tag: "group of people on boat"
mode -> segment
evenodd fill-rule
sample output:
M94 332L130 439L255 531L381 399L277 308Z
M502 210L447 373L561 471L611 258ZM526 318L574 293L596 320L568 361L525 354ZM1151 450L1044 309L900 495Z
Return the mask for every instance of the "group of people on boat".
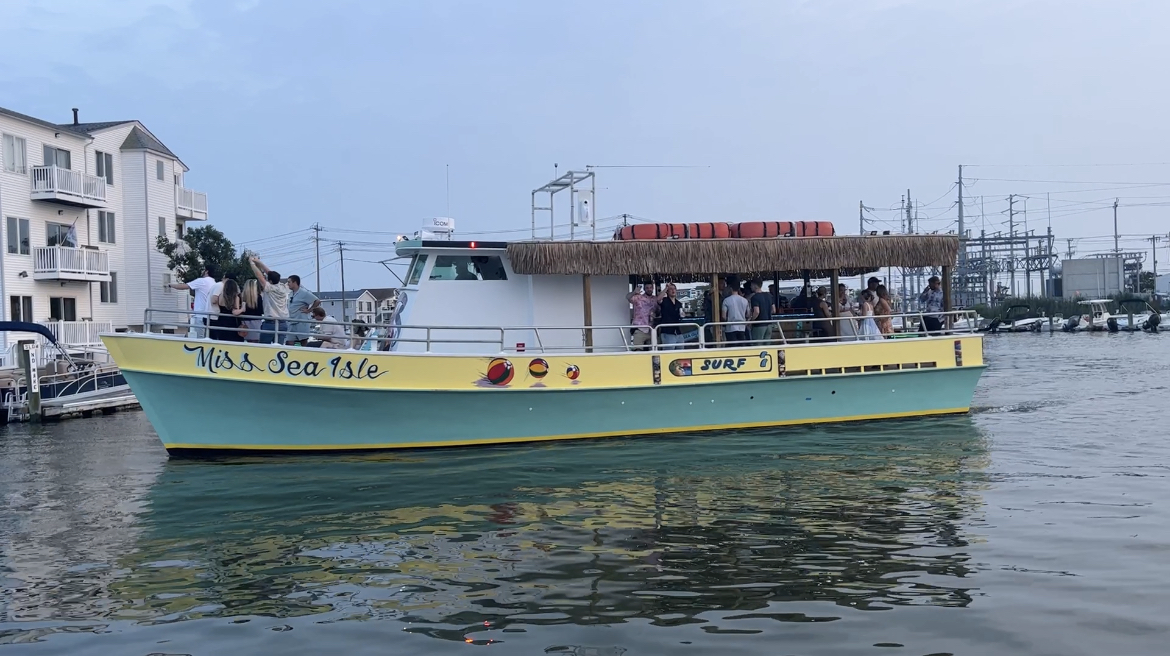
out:
M787 313L811 318L811 328L805 334L817 341L881 340L895 335L893 300L886 286L876 277L868 278L867 287L854 296L842 282L830 298L828 287L820 286L810 298L807 286L791 302L776 290L765 290L760 279L740 284L736 277L727 277L722 282L719 318L712 317L713 303L708 289L703 301L705 323L722 325L722 344L766 344L784 338L784 328L775 319ZM658 341L664 349L682 348L688 329L686 316L675 285L668 282L659 290L652 284L637 285L626 297L631 307L630 345L635 350L649 349L652 331L658 331ZM921 331L927 334L943 331L943 296L940 277L933 275L917 298L921 309ZM708 325L706 335L708 343L717 341L715 329Z
M215 265L206 265L198 278L186 283L169 283L168 288L193 291L194 296L192 307L192 330L195 338L207 338L228 342L244 342L339 349L375 350L377 342L360 320L355 320L352 336L323 308L317 295L302 285L299 275L289 275L286 279L254 256L248 261L255 277L241 283L232 276L220 277Z

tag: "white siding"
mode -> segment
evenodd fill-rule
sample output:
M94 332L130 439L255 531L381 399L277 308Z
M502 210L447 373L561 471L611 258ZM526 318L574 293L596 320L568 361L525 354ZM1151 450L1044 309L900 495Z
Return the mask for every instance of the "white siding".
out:
M188 292L163 289L164 281L173 278L173 272L167 268L167 258L156 248L159 216L164 218L168 238L173 240L175 235L175 192L174 173L183 171L177 161L151 151L122 151L123 175L126 181L123 199L125 216L125 254L127 270L134 272L133 282L126 285L126 298L119 298L129 325L140 326L145 309L149 306L158 309L185 309L189 307L189 296ZM163 181L157 178L157 164L161 160L164 165ZM175 317L156 317L161 320L180 319Z
M108 153L112 155L114 172L114 185L106 185L107 210L115 214L115 240L113 244L99 241L99 210L88 210L88 242L109 253L110 272L116 273L118 304L101 303L100 285L93 282L91 295L94 321L110 321L116 329L124 328L131 323L140 323L128 321L124 308L128 293L127 287L132 277L125 256L125 249L128 239L124 208L128 182L124 175L124 155L119 149L133 125L127 124L95 134L89 156L91 160L89 170L96 173L96 152Z
M53 202L31 200L31 178L28 172L22 174L7 171L0 167L0 268L3 276L3 297L0 301L0 316L10 320L9 299L13 295L33 297L33 319L37 321L49 320L49 297L72 297L76 299L78 319L92 317L89 295L90 283L73 282L37 281L33 280L33 255L8 254L7 216L29 219L30 248L46 245L46 226L50 222L76 226L80 244L89 244L86 234L87 217L85 210ZM92 149L86 138L67 131L39 126L0 114L0 132L23 138L26 143L26 164L28 168L43 165L43 144L70 151L72 169L93 175ZM0 342L9 344L8 335L2 335Z

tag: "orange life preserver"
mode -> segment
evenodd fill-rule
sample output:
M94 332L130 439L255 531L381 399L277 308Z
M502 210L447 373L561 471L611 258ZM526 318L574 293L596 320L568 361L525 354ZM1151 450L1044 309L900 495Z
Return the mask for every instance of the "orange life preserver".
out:
M781 236L786 237L796 236L794 223L790 222L768 221L744 222L731 225L731 237L736 238L764 238Z
M836 233L833 224L827 221L802 221L796 223L798 236L806 237L821 236L832 236Z
M634 240L675 239L687 238L686 224L655 223L657 224L638 224L619 227L615 232L614 240Z

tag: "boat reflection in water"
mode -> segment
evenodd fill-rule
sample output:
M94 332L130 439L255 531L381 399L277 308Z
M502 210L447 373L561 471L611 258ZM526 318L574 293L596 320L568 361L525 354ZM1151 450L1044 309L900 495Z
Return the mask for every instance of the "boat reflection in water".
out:
M409 623L406 630L464 642L500 639L510 627L557 624L610 624L637 618L662 625L713 621L703 613L721 611L713 630L734 629L737 619L828 622L851 608L872 609L908 603L963 607L970 602L966 525L978 519L986 443L967 416L848 426L704 435L673 442L655 439L327 458L259 458L218 461L170 461L151 491L137 549L116 563L124 577L108 586L107 617L152 622L201 617L322 615L317 621L382 618ZM787 601L825 602L817 615L784 612Z

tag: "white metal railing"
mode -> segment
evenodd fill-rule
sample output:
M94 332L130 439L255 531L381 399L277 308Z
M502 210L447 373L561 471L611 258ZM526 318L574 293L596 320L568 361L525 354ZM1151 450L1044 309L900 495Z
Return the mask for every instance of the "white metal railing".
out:
M87 200L106 201L106 184L105 179L52 165L31 167L32 192L54 192Z
M207 194L182 187L176 187L176 204L180 209L184 209L190 211L207 212Z
M97 346L103 344L98 336L102 333L113 332L112 322L80 321L48 321L41 323L52 332L58 343L68 347L87 346Z
M365 342L372 343L372 350L387 351L401 344L424 344L426 352L449 352L435 346L454 344L482 346L484 353L620 352L654 350L739 348L756 345L810 344L871 339L912 338L976 333L976 312L963 310L931 314L897 314L872 318L889 320L896 328L890 333L865 335L857 317L809 317L756 321L664 324L656 327L632 325L608 326L429 326L374 324L333 321L300 321L314 327L343 326L346 336L334 338L344 343L321 344L315 327L309 332L291 333L285 319L258 329L230 329L204 325L203 320L226 315L194 313L180 310L148 308L144 314L144 331L153 333L164 327L187 324L191 326L188 335L196 339L214 339L218 330L233 333L237 330L249 330L264 343L306 340L309 346L323 346L327 348L352 348ZM661 338L662 328L683 327L685 342L665 343ZM552 346L559 341L550 337L567 332L577 335L581 341L575 346ZM611 345L589 345L599 336L616 332L621 337ZM748 326L747 337L728 336L727 327ZM761 338L753 339L750 330L754 325L771 328ZM632 333L639 330L648 334L647 344L635 344ZM518 336L533 336L535 344L514 342ZM369 331L360 335L354 329Z
M34 274L109 275L109 256L107 251L61 246L34 247Z

